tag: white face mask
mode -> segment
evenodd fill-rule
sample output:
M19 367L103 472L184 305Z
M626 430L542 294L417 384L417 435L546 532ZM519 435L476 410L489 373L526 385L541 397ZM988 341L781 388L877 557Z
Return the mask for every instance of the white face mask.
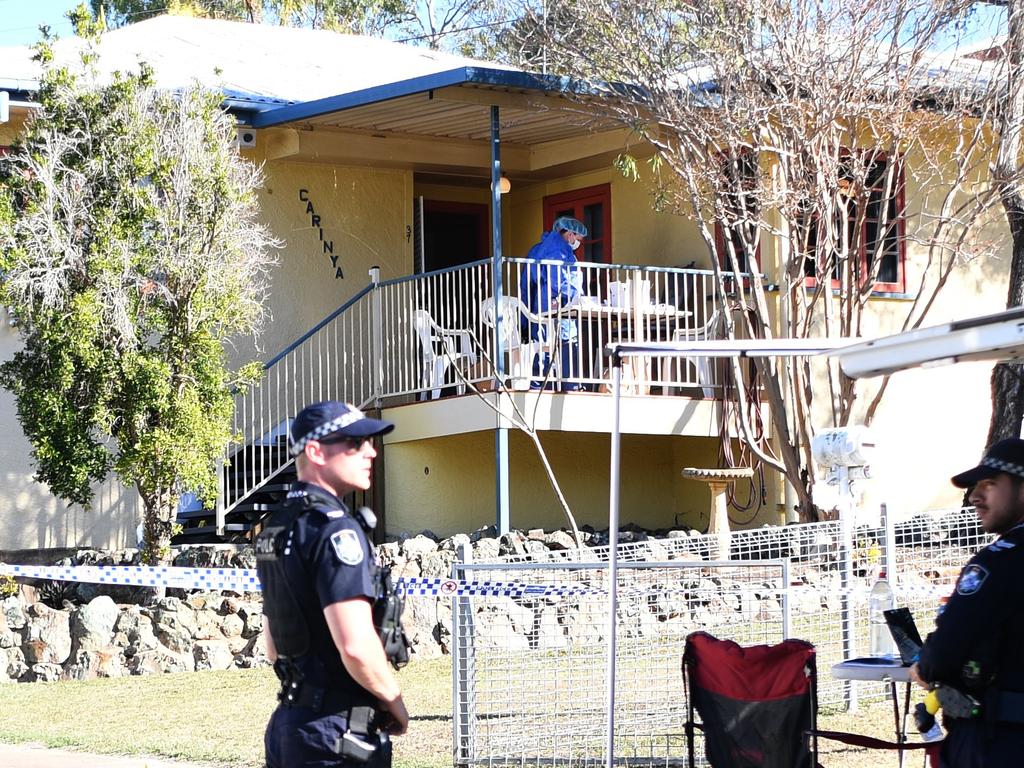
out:
M571 249L575 252L579 247L581 243L580 240L575 240L569 244Z

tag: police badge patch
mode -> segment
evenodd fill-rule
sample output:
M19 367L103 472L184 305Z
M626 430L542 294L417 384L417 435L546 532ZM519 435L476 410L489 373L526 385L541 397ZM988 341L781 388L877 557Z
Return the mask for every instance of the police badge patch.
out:
M977 565L969 565L964 570L960 576L956 588L956 592L961 595L970 595L976 593L981 587L989 573L984 567Z
M338 558L343 564L350 565L357 565L362 562L364 554L356 532L352 530L346 529L334 533L331 537L331 542Z

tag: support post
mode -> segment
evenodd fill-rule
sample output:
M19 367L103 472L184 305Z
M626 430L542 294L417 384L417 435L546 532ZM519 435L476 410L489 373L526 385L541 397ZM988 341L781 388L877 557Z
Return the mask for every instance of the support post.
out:
M493 331L495 379L500 382L505 381L503 338L503 323L507 320L503 317L502 254L502 224L500 183L501 177L500 154L500 126L498 106L492 104L490 112L491 162L491 212L492 234L492 285L495 304L495 321ZM509 446L508 428L499 413L496 423L495 446L496 472L496 526L499 536L510 531Z
M372 379L371 383L374 407L379 410L381 406L383 387L383 351L382 328L383 324L381 298L379 289L380 277L380 266L372 266L369 271L369 276L372 287L371 296L370 367Z
M840 466L836 468L839 478L840 502L838 506L840 538L839 546L841 579L840 586L841 590L840 603L843 658L850 659L856 657L856 625L854 613L854 603L851 593L854 579L853 572L853 554L854 550L853 533L853 508L849 485L848 467ZM856 681L845 681L845 701L848 712L854 713L859 710Z
M621 432L620 424L622 360L616 351L611 354L613 402L613 429L611 439L609 506L609 528L608 633L608 652L606 682L607 706L607 743L606 768L614 768L615 756L615 685L617 638L617 575L620 481L620 454Z

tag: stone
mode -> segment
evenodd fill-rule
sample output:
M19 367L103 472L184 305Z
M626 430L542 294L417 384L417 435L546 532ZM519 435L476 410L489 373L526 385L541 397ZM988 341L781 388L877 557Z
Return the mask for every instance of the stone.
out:
M0 610L3 614L6 625L11 630L21 630L26 624L28 619L21 601L15 596L3 599L0 603Z
M427 577L437 577L446 578L450 577L452 570L452 566L456 559L456 555L454 551L448 550L438 550L422 556L420 562L422 576Z
M400 549L401 555L408 560L416 559L428 553L434 553L437 549L437 543L432 539L421 534L401 542Z
M8 627L3 613L0 613L0 649L15 647L19 645L21 641L20 634L17 634Z
M5 650L5 666L0 668L0 679L18 680L24 677L28 671L28 666L23 652L20 647L14 647Z
M534 529L530 529L526 531L526 535L527 539L539 541L543 541L547 535L543 528L536 528Z
M98 596L86 605L80 607L71 616L71 632L75 650L89 650L106 647L110 645L116 621L119 617L119 610L111 598L107 596Z
M228 638L241 637L244 627L244 620L236 613L232 613L222 618L220 625L220 631L223 636Z
M525 538L519 531L510 531L499 538L499 556L503 557L514 556L521 556L526 554L525 542Z
M28 664L33 665L45 664L62 665L71 654L72 645L69 614L63 611L53 610L41 602L28 607L28 621L22 632L23 641L21 646Z
M198 640L193 647L193 655L196 670L225 670L231 668L234 662L234 655L229 648L228 643L222 640Z
M167 672L190 672L195 670L195 662L190 649L188 653L177 653L163 646L158 645L155 649L143 651L129 658L127 666L132 675L153 674Z
M197 627L195 612L186 604L176 598L170 597L158 601L155 608L149 609L154 625L154 632L158 640L171 651L180 654L188 654L190 659L193 637Z
M252 606L251 608L239 611L238 616L242 618L244 623L241 635L243 638L250 639L261 634L263 630L263 615L262 611L258 610L258 606Z
M249 639L241 651L234 656L233 661L234 666L242 669L246 669L270 666L270 663L266 655L266 643L264 634L260 634Z
M196 628L193 633L193 638L197 640L207 640L220 638L221 633L220 628L223 618L216 612L206 608L195 610Z
M59 664L51 663L38 663L32 665L28 674L31 681L36 682L55 682L59 680L63 672L62 668Z
M235 599L231 598L225 599L223 596L212 593L196 593L187 597L186 604L197 612L201 610L208 610L219 613L222 609L231 610L225 606Z
M142 609L138 606L128 606L120 615L115 625L115 633L123 633L128 639L129 647L133 648L133 653L143 650L155 649L159 643L154 633L152 620L149 616L142 613Z
M499 555L500 549L498 541L493 538L480 538L474 542L473 549L473 558L474 562L490 562L496 559Z
M123 673L121 650L113 646L102 648L78 650L64 667L61 679L70 680L84 680L98 678L105 678L120 677Z
M493 539L497 538L497 528L493 525L487 525L469 534L470 540L474 544L483 539Z
M458 552L460 546L465 546L468 550L471 546L469 535L460 533L443 540L438 544L438 549L444 551Z
M544 536L542 540L546 547L552 550L568 550L575 549L576 545L572 535L568 532L559 530L560 531L554 531Z

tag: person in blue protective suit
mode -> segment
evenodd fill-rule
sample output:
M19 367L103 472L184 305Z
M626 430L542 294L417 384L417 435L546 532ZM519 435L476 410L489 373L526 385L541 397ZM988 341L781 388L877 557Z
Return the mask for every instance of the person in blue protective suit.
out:
M520 280L520 297L533 314L549 313L576 303L581 293L582 279L575 253L588 233L586 226L575 218L562 216L555 220L552 227L528 253L527 258L533 261L550 263L527 265L523 271ZM567 317L561 317L557 328L562 391L579 391L577 364L578 330L575 320ZM521 332L526 341L548 341L544 336L549 332L547 326L522 318ZM541 379L548 376L551 365L550 355L544 353L542 362L540 354L534 359L532 389L541 388Z
M942 768L1007 768L1024 764L1024 560L1024 440L1008 439L997 442L988 450L978 466L952 478L955 486L969 489L968 499L975 507L983 531L1000 535L998 539L980 550L961 571L954 590L921 651L919 661L911 669L911 677L921 685L935 689L948 733L939 757Z
M264 598L264 628L268 655L282 684L279 701L265 732L266 768L353 766L388 768L391 764L390 736L405 733L409 718L397 680L387 664L405 663L408 651L390 591L390 576L378 566L368 536L376 522L370 509L350 511L340 499L350 491L369 489L375 455L374 438L394 429L391 423L369 418L353 406L331 400L304 407L291 425L291 448L298 479L256 540L257 567Z

